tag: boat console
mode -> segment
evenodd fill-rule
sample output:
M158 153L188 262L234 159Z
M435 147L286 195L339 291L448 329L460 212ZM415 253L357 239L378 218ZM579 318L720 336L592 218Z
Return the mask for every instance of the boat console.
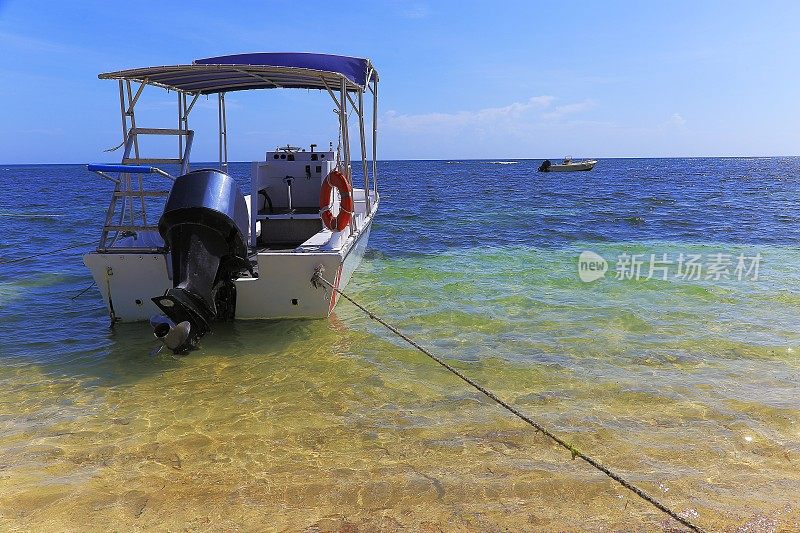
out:
M309 151L288 145L267 152L265 161L252 163L251 174L251 202L254 207L251 214L251 245L255 248L280 249L293 249L323 229L319 213L320 192L323 180L336 168L336 153L331 149L321 152L316 150L316 145L312 144Z

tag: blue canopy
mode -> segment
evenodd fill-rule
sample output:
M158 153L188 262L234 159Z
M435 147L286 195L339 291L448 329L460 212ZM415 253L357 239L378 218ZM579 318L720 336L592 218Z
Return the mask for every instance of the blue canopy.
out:
M188 65L150 67L99 74L100 79L117 79L135 81L182 92L207 94L240 90L271 88L339 89L343 78L348 91L362 91L371 80L377 80L377 73L368 59L311 53L252 53L199 59Z
M245 65L252 66L256 65L277 67L300 68L327 72L340 73L353 82L361 86L365 86L369 68L371 67L369 60L360 58L312 53L249 53L214 57L195 60L192 64L238 65Z

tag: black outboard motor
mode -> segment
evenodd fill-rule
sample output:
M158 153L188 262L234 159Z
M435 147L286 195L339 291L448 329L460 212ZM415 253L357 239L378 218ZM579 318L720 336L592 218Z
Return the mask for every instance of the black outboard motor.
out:
M551 166L551 162L549 159L545 159L538 169L539 172L548 172Z
M233 318L235 310L235 287L232 281L236 274L245 269L251 269L247 256L248 211L244 197L233 179L221 171L209 169L190 172L177 178L172 187L159 223L159 232L171 250L173 285L163 296L151 298L170 320L151 320L156 337L176 353L184 353L195 347L200 338L210 331L212 320Z

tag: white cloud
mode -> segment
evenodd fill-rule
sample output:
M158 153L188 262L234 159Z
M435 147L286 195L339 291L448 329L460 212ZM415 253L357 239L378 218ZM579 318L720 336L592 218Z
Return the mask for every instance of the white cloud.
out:
M588 99L581 102L574 103L557 106L553 111L543 114L542 117L546 120L557 120L569 115L580 113L588 110L596 106L593 100Z
M665 123L666 126L676 126L681 127L685 125L686 121L683 116L677 113L674 113Z
M429 13L429 9L427 5L423 4L414 4L409 6L404 10L403 14L406 18L415 19L422 19L427 17Z
M499 124L513 122L534 111L545 109L554 101L555 96L533 96L524 102L515 102L507 106L486 108L475 111L462 111L451 113L401 114L394 111L387 112L385 116L385 122L388 127L406 131L412 131L458 127L489 127Z
M588 121L580 113L593 107L595 103L591 100L561 103L555 96L540 95L502 106L448 113L438 112L415 114L390 111L382 115L380 125L384 147L400 147L414 158L471 157L535 157L559 154L565 150L574 153L588 154L593 152L591 143L596 141L595 136L588 136L587 131L595 132L599 129L609 129L607 124Z

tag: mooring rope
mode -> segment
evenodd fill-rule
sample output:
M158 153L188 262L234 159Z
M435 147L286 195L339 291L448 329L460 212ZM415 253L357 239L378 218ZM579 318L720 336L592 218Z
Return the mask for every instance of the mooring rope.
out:
M321 271L317 271L312 278L312 283L321 282L367 314L371 319L376 321L421 352L508 411L546 436L571 453L573 460L577 457L603 473L691 530L700 533L704 533L703 529L677 513L643 490L625 479L620 475L590 456L580 451L545 427L506 402L490 391L453 367L443 360L426 349L346 294L341 290L322 277Z
M72 249L77 248L88 246L95 243L97 241L90 241L92 242L81 243L75 244L68 246L52 250L41 252L31 255L9 260L4 260L0 261L0 264L11 264L31 259L38 258L52 254Z
M70 300L75 300L84 294L96 285L96 281L93 281L90 285L85 288L75 295L71 297L70 296Z

